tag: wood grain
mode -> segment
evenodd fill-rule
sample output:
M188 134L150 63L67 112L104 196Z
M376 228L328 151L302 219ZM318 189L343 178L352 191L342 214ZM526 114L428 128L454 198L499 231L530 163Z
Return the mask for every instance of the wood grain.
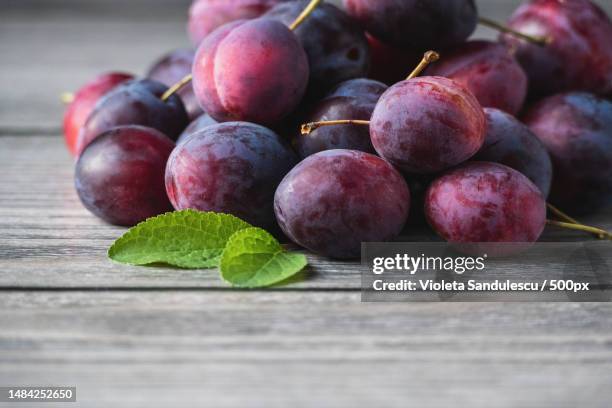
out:
M216 407L234 406L275 407L437 406L540 407L605 407L608 401L612 354L611 314L609 304L456 304L392 304L360 305L357 293L282 293L120 292L30 292L4 293L0 300L0 382L27 383L34 381L76 385L80 402L86 406L166 407L172 400L193 405L213 402Z

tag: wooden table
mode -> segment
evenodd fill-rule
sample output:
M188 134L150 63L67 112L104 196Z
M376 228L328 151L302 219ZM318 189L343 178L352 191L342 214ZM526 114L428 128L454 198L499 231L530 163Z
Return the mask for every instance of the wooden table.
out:
M187 44L184 32L184 14L187 1L95 1L25 0L5 3L0 19L0 299L0 385L77 385L78 407L159 407L184 406L239 407L404 407L408 406L535 407L609 407L612 394L612 305L604 303L426 303L360 304L360 281L355 264L332 262L312 256L308 280L275 290L235 291L221 282L216 271L185 271L161 268L136 268L112 264L104 255L109 244L125 230L101 223L82 208L72 186L73 161L65 151L60 133L62 107L57 98L62 91L71 90L101 71L118 68L142 74L148 63L164 51ZM518 1L481 1L482 14L503 19ZM572 233L552 232L547 236L561 240L583 238ZM491 36L486 29L477 34Z

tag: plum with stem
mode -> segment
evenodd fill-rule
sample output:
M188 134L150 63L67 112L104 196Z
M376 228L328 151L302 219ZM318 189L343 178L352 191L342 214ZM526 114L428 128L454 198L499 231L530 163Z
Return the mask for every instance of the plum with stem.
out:
M77 145L77 152L79 153L100 134L115 127L127 125L138 125L153 128L161 132L173 140L177 139L188 123L188 116L178 95L172 95L166 100L162 99L163 94L167 91L167 87L159 82L145 79L125 82L106 94L98 103L80 132Z
M276 20L268 18L261 18L248 21L238 21L224 25L213 32L201 43L196 54L192 71L193 84L197 98L205 111L217 121L245 121L268 125L274 125L293 112L304 96L309 78L309 64L305 50L294 32L309 16L322 0L312 0L308 5L289 27Z
M446 78L438 77L417 77L428 65L438 59L439 55L433 51L428 51L407 79L390 87L380 98L369 121L348 119L305 123L300 131L306 135L324 126L347 125L368 125L373 146L379 155L397 167L408 173L425 174L435 173L459 164L469 159L480 149L484 142L486 128L484 111L474 96L460 84Z
M527 75L512 54L510 49L501 44L487 41L469 41L444 54L443 59L438 63L431 66L427 71L427 75L447 77L461 84L474 94L482 106L500 109L514 115L520 111L526 99L528 86Z
M362 29L355 21L342 10L330 3L324 3L315 9L305 22L294 31L297 37L304 48L308 57L310 68L310 75L307 96L308 100L315 100L326 94L336 85L347 80L366 76L370 66L370 55L368 42ZM280 3L263 16L278 20L289 26L299 15L307 5L307 0Z
M609 43L612 36L612 22L602 9L589 0L529 0L522 4L509 19L509 27L523 32L548 38L548 43L544 48L505 34L501 36L501 40L515 51L515 55L529 76L530 92L534 98L567 91L584 91L604 95L612 92L612 48Z
M190 73L195 55L195 51L191 49L177 49L166 54L154 63L148 70L146 77L159 82L169 87L173 85ZM195 96L192 85L187 85L177 91L183 103L189 117L192 121L202 114L203 112Z
M472 34L479 23L491 28L543 46L547 41L546 37L535 36L524 33L485 17L479 16L474 0L344 0L344 4L348 13L360 22L367 32L386 44L404 51L419 52L430 48L443 49L448 49L462 43Z
M340 119L361 119L366 120L370 118L378 100L388 87L380 82L367 79L354 79L342 83L322 100L313 107L310 113L305 119L310 122L335 120ZM339 125L319 128L307 135L298 135L294 140L294 146L302 158L324 150L339 149L349 149L374 153L368 129L358 125L350 126Z

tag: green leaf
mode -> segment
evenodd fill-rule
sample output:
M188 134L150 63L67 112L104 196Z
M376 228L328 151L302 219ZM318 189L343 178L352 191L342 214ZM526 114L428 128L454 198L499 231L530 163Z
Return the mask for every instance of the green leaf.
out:
M306 257L302 254L286 252L275 238L264 230L257 228L248 228L237 232L230 238L223 253L220 265L222 278L236 287L252 288L269 286L285 280L296 274L307 265Z
M163 263L183 268L209 268L218 266L222 254L228 240L236 231L251 227L251 225L231 215L211 212L201 212L193 210L184 210L164 214L148 219L130 229L111 246L107 254L113 261L134 265L143 265L155 263Z

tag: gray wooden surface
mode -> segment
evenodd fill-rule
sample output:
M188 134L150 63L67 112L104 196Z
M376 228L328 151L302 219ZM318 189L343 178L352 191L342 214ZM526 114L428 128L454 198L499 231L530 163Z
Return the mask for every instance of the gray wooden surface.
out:
M233 291L221 282L215 271L189 271L126 267L110 263L105 256L106 247L124 230L101 223L81 208L72 186L72 160L64 150L59 132L62 107L57 98L62 91L71 90L101 70L118 69L142 73L150 61L166 50L188 45L184 31L185 1L139 0L133 2L57 0L4 0L0 17L0 196L0 385L77 385L78 403L64 406L103 407L157 407L180 406L245 407L469 406L476 407L610 407L612 375L612 306L608 304L533 303L360 304L358 265L329 261L312 255L306 281L273 290ZM518 1L479 1L482 14L502 19ZM576 240L584 236L561 231L549 231L545 239ZM593 221L612 227L608 218ZM489 30L479 30L478 36L491 36ZM611 2L600 2L610 10Z

